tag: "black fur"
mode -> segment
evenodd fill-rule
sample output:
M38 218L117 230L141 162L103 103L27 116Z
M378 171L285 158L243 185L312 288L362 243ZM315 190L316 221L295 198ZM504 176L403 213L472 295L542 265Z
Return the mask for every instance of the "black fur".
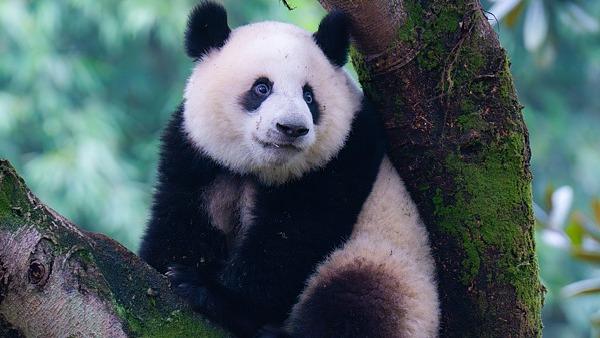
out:
M231 31L227 23L227 14L225 10L221 5L208 1L204 1L194 7L189 16L187 26L185 33L185 47L187 55L195 59L199 59L208 52L211 48L219 48L223 46L228 38Z
M185 266L196 266L201 269L213 272L217 269L226 253L225 234L209 225L209 217L204 209L200 207L202 203L201 190L213 181L222 168L209 158L199 156L198 151L187 139L182 129L183 117L183 105L181 105L165 130L162 139L161 156L158 169L158 181L153 199L152 213L139 254L151 265L161 272L166 272L168 267L175 262Z
M294 337L287 332L279 327L270 325L264 325L259 331L255 337L258 338L291 338Z
M307 84L303 86L303 92L305 92L309 91L312 95L313 99L312 103L307 103L308 106L310 110L313 120L313 122L315 125L319 123L321 113L319 108L319 104L317 99L312 88L309 84Z
M396 337L399 331L399 319L394 317L395 309L391 301L394 292L398 292L393 285L385 285L385 280L392 280L392 277L381 274L377 267L361 265L360 268L353 267L349 269L337 271L335 277L319 284L312 292L297 314L295 322L290 323L296 336L300 337L323 338L335 337L344 338L362 337L375 338Z
M257 85L263 83L269 86L272 90L273 86L273 82L265 77L261 77L255 81L250 89L240 98L240 102L242 106L246 111L250 112L254 111L259 108L264 101L269 97L267 96L260 96L255 93L254 88Z
M182 130L182 107L177 110L163 136L158 185L155 193L151 219L143 240L140 254L148 263L164 273L169 265L180 264L169 271L174 287L191 302L194 308L242 336L252 336L265 324L281 325L304 286L305 282L320 261L349 237L362 206L371 190L384 154L384 142L378 119L368 105L364 105L353 121L352 129L345 146L325 167L306 173L302 178L277 186L264 186L253 177L236 175L195 149ZM239 244L228 249L226 235L211 225L207 212L202 206L202 193L219 174L255 181L257 191L254 211L254 221Z
M317 31L313 36L315 41L333 65L340 67L344 66L347 62L350 44L351 19L344 13L338 10L333 10L322 20Z

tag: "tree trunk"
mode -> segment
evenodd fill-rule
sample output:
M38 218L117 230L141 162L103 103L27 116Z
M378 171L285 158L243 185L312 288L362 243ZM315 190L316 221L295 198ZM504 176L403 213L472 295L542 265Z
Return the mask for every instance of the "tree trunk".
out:
M326 9L339 8L350 14L355 22L355 46L352 51L352 59L365 92L375 103L382 113L390 147L390 156L406 183L428 227L436 259L442 307L442 337L535 337L541 335L541 310L543 299L543 288L539 281L533 234L532 199L528 136L509 70L509 62L482 10L479 1L421 0L319 0Z
M129 336L152 337L226 337L225 333L197 316L171 293L166 278L147 265L132 253L114 241L102 235L85 232L40 202L28 189L7 161L0 161L0 337L125 337Z
M437 262L443 310L441 337L533 337L541 335L541 311L543 289L539 282L533 235L528 137L509 71L509 63L477 1L421 0L319 0L326 9L341 8L352 16L356 24L356 46L352 51L353 60L365 92L382 111L390 145L390 156L404 179L428 226ZM0 162L0 336L198 336L219 337L227 335L195 315L169 291L167 281L133 254L107 237L82 231L37 200L7 162Z

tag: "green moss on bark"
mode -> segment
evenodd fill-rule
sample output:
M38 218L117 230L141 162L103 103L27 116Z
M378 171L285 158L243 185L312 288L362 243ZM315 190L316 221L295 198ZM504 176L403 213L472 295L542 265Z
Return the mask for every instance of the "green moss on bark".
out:
M351 46L350 51L350 56L355 70L358 76L359 82L361 83L364 93L370 97L374 101L378 101L382 98L378 95L378 91L373 87L373 83L370 70L367 63L362 54L355 46Z
M10 210L10 201L5 190L5 184L4 179L1 175L0 178L0 217L4 217L9 214Z
M532 240L531 187L529 180L523 178L523 168L517 163L526 163L523 157L524 141L523 134L513 133L486 147L480 158L465 160L460 154L450 153L445 161L445 166L455 183L453 191L442 193L439 189L434 200L436 217L439 228L450 236L460 241L466 256L462 262L464 269L460 274L460 278L464 285L470 285L477 279L484 279L485 283L491 286L499 283L511 285L521 306L529 317L528 321L534 326L540 323L541 290L539 282L535 277L538 273L538 268L534 253L534 245ZM496 265L494 269L482 269L482 263ZM482 308L487 308L487 303L481 303Z
M14 168L6 161L0 159L0 220L2 220L2 227L8 230L15 229L19 226L18 218L22 216L27 216L29 212L29 208L26 197L21 191L24 183L21 179L16 176L5 174L10 172L14 172Z
M469 106L474 109L469 111L474 111L473 113L462 115L457 118L457 122L462 131L473 130L482 131L488 127L487 123L482 119L480 114L475 111L475 107L470 106L473 103L467 99L460 103L462 107Z
M431 71L438 69L441 65L440 63L449 52L446 40L439 37L457 33L462 27L462 17L464 12L461 7L465 4L461 1L439 8L429 8L425 9L420 1L413 0L403 2L404 9L406 14L404 23L399 28L397 32L397 36L400 42L406 45L410 45L421 50L417 58L419 65L424 69Z
M443 194L450 197L444 197L439 190L436 199L435 212L440 221L439 227L453 237L466 233L477 234L477 238L466 238L463 244L467 250L471 252L468 256L475 259L467 259L465 264L470 268L463 272L462 279L464 283L469 283L478 274L480 259L489 245L507 248L514 246L514 240L521 237L524 227L527 230L531 221L531 215L522 211L530 209L530 183L522 178L522 168L514 163L523 163L524 136L514 133L487 147L479 158L466 160L458 153L450 153L445 160L445 168L454 180L453 194ZM507 256L500 259L511 259L515 257ZM503 267L510 267L506 263ZM530 245L524 248L531 249Z
M419 2L415 1L405 1L403 5L406 13L406 20L403 25L399 28L398 33L398 37L402 42L409 43L415 43L418 39L418 31L423 28L425 23L424 16L424 12L423 8Z
M128 309L122 306L117 306L117 313L125 322L131 337L150 338L192 337L221 338L231 337L225 331L217 329L207 321L199 320L196 316L191 316L180 311L176 310L172 312L167 316L156 313L152 316L147 316L150 314L145 314L143 319L135 315Z

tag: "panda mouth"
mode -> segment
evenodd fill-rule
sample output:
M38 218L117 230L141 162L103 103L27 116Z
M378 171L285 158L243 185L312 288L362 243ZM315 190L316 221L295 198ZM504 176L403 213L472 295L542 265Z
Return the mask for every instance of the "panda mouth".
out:
M270 149L281 150L296 151L300 151L302 150L298 147L290 143L278 142L269 142L261 140L255 137L255 141L265 148Z

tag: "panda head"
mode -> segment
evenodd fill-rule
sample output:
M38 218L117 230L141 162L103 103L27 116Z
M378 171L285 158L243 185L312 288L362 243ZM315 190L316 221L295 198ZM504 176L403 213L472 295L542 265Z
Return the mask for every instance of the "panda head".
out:
M185 36L186 51L196 62L184 93L184 131L197 149L234 172L255 175L266 184L280 184L301 176L308 171L323 166L342 148L349 133L354 115L360 108L362 95L342 67L347 62L350 39L348 18L340 12L332 12L323 19L317 32L312 34L293 25L276 22L261 22L240 27L231 31L227 24L227 16L224 8L211 2L204 2L194 8L190 15Z

